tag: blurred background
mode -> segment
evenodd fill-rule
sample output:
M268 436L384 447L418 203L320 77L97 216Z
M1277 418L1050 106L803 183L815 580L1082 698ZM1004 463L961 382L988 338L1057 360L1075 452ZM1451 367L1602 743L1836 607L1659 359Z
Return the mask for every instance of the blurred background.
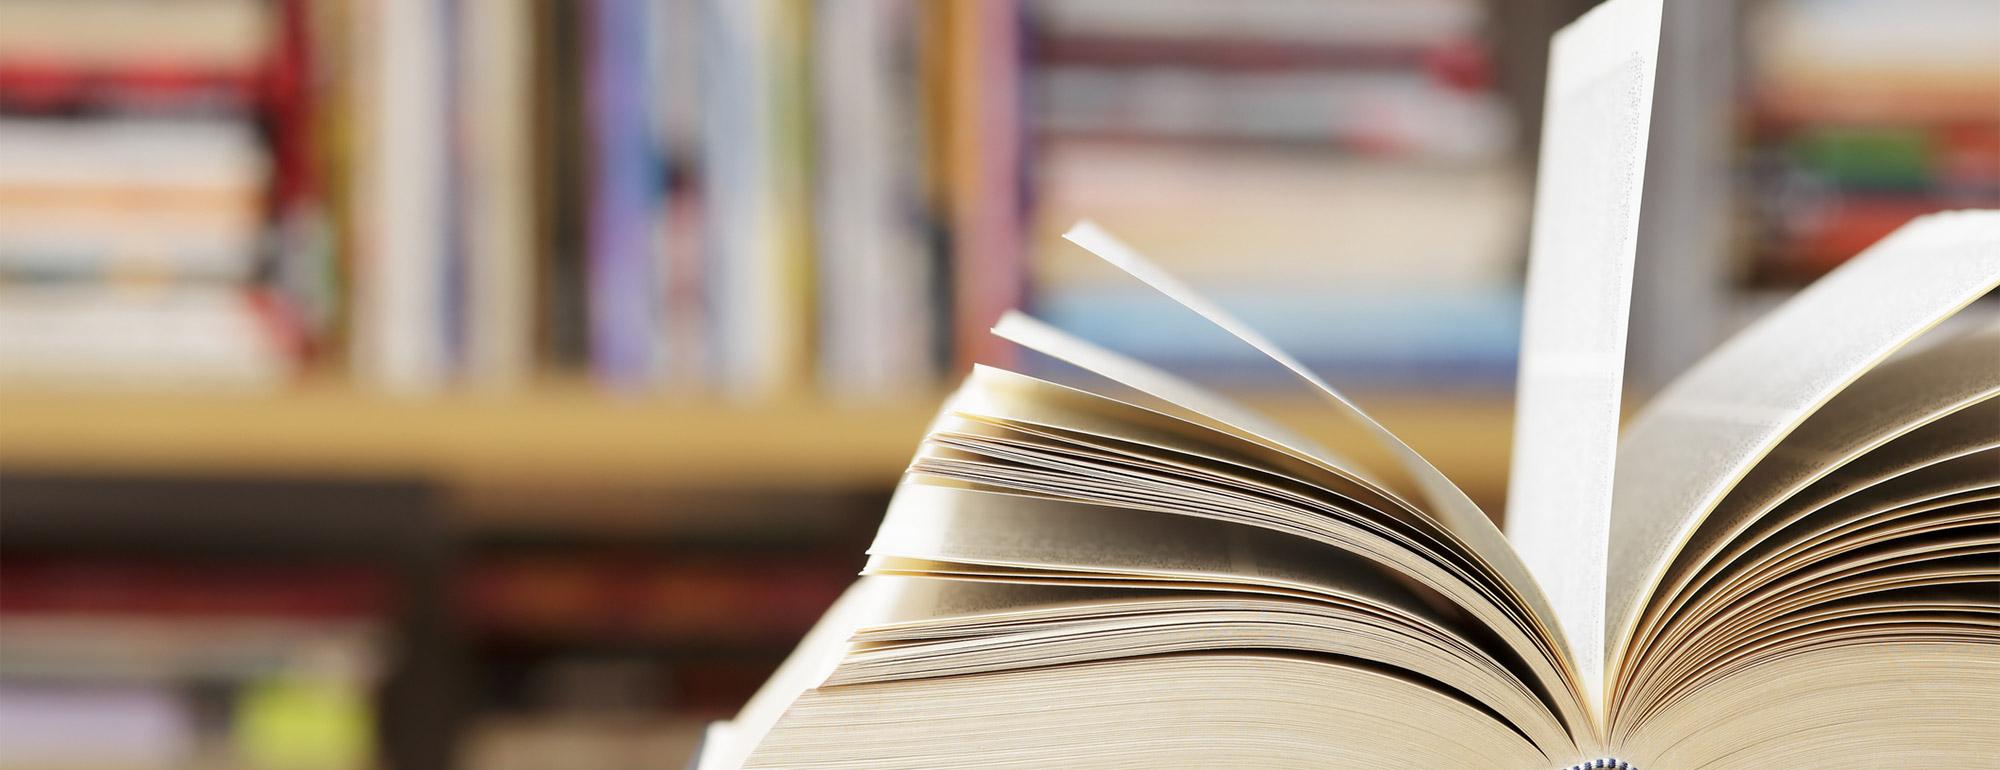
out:
M1051 372L983 331L1015 305L1088 338L1234 392L1311 433L1327 421L1279 377L1058 239L1076 218L1092 217L1249 320L1360 400L1495 512L1503 498L1522 267L1548 34L1592 4L1581 0L817 0L0 0L0 769L679 768L701 723L734 712L856 571L883 504L942 395L973 361ZM1668 3L1627 381L1641 397L1737 326L1916 214L2000 203L2000 7L1987 0L1695 0Z

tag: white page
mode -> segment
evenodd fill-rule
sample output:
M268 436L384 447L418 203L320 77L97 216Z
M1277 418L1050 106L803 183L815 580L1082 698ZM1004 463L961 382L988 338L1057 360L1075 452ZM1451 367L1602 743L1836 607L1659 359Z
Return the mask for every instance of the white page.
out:
M1672 384L1633 420L1619 449L1612 523L1612 561L1620 567L1610 574L1608 593L1614 670L1653 591L1700 524L1750 469L1814 411L1888 356L2000 284L2000 211L1963 211L1926 216L1908 224L1825 277L1723 345Z
M1566 639L1553 608L1534 579L1494 523L1463 492L1428 461L1312 371L1230 313L1194 291L1095 224L1087 221L1076 224L1063 237L1138 279L1270 358L1314 389L1347 424L1373 440L1394 459L1396 467L1382 470L1400 472L1406 486L1421 490L1429 514L1499 578L1503 588L1510 590L1529 616L1539 638L1546 639L1554 651L1567 656L1560 661L1571 674L1576 644ZM1597 689L1587 680L1576 680L1591 710L1595 714Z
M1288 454L1336 468L1381 486L1367 476L1365 468L1274 422L1247 407L1179 377L1087 342L1019 311L1007 310L991 330L995 335L1152 396L1199 417L1204 424Z
M1612 488L1629 305L1662 12L1662 0L1611 0L1557 33L1552 43L1525 304L1506 533L1554 607L1594 708L1601 703L1604 683L1605 591L1611 524Z

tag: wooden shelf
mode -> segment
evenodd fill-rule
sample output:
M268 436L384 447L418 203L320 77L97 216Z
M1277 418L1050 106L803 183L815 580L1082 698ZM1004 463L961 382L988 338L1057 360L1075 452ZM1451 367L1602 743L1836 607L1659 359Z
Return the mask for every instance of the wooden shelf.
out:
M396 398L337 388L307 388L270 395L144 395L0 392L0 470L92 474L419 478L450 486L587 485L728 488L888 488L908 461L942 396L915 397L893 404L867 406L793 400L746 404L621 397L578 387L536 389L520 395ZM1487 498L1503 484L1510 423L1508 403L1497 399L1391 397L1360 400L1384 422L1477 496ZM1328 436L1329 412L1316 402L1266 401L1252 403L1309 435Z

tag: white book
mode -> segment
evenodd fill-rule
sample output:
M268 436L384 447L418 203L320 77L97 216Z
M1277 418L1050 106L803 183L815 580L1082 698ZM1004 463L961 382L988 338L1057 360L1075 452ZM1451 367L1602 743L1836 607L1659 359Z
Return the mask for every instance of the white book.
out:
M356 231L352 268L352 334L350 354L356 376L370 386L394 392L429 392L444 386L452 371L446 319L448 167L444 4L439 0L364 0L355 4L355 173L352 205Z
M523 387L534 365L536 299L534 291L535 253L534 165L536 149L532 135L533 47L533 8L527 0L496 0L458 5L457 85L461 107L455 129L465 170L458 223L466 252L463 362L466 379L477 387L502 389Z
M235 287L206 285L122 286L77 283L0 288L0 384L27 389L110 391L175 390L255 391L279 388L294 379L297 367L285 334L247 292Z
M814 5L813 78L817 129L815 195L819 216L814 217L818 302L818 381L830 392L846 398L900 398L931 383L931 266L909 204L918 196L909 158L912 137L898 135L897 127L915 124L914 106L900 96L896 57L906 40L914 9L906 3L877 0L822 0Z
M977 368L931 424L873 542L864 574L737 717L710 729L698 768L1300 767L1388 768L1990 767L2000 750L2000 430L2000 324L1937 327L2000 285L2000 211L1954 212L1916 219L1715 350L1620 429L1623 354L1662 0L1611 0L1556 35L1531 257L1508 528L1504 535L1449 479L1322 378L1100 227L1082 223L1067 238L1259 351L1342 419L1361 452L1338 454L1220 395L1016 313L1000 320L996 334L1124 386L1117 398L997 369Z

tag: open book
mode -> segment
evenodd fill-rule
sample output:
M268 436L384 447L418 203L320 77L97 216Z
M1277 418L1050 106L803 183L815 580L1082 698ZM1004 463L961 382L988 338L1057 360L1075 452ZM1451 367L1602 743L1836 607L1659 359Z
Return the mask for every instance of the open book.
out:
M1721 346L1620 428L1623 351L1661 12L1660 0L1611 0L1555 37L1533 235L1506 534L1448 479L1328 383L1098 227L1080 224L1068 238L1264 354L1322 400L1373 452L1337 454L1226 398L1017 314L1002 319L995 333L1095 376L1091 391L986 367L975 371L942 408L894 497L862 577L735 720L713 726L699 768L1176 767L1419 768L1994 767L2000 756L2000 325L1953 317L2000 284L2000 212L1954 212L1913 221Z

